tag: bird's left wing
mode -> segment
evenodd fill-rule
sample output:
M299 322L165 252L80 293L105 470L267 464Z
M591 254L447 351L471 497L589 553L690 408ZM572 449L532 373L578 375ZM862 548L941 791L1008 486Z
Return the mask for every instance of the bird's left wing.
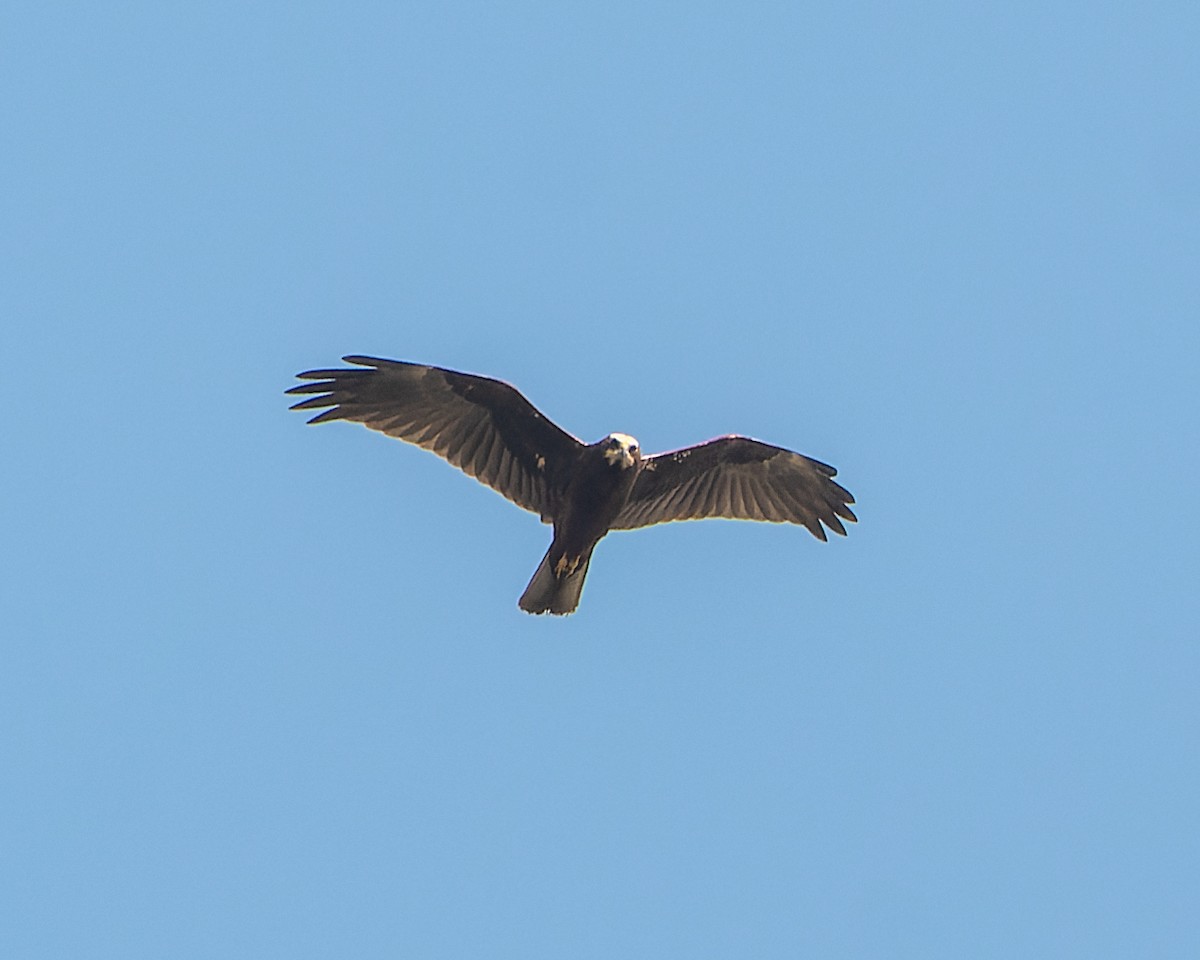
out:
M557 472L583 444L549 420L512 386L497 380L426 365L359 356L345 356L344 361L367 369L327 369L302 372L297 378L308 381L286 391L290 394L321 394L294 404L292 409L326 409L309 420L310 424L340 419L360 422L368 427L432 451L522 507L549 519L559 490Z
M667 521L717 517L802 524L818 539L827 540L822 524L842 535L846 533L842 520L857 521L848 505L855 501L851 494L832 479L837 472L833 467L791 451L745 437L727 436L691 447L646 458L627 502L611 529L629 529Z

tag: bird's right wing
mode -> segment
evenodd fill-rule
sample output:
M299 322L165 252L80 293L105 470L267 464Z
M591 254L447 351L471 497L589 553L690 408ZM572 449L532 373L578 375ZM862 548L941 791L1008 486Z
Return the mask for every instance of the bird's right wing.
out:
M309 420L310 424L340 419L360 422L372 429L430 450L515 503L549 521L558 494L561 469L583 444L549 420L512 386L497 380L431 366L360 356L346 356L342 360L368 369L321 369L298 374L299 379L310 381L289 389L288 394L320 394L294 404L293 409L326 409Z
M794 452L745 437L725 436L699 445L646 458L626 504L611 529L629 529L667 521L717 517L802 524L820 540L828 539L822 525L842 535L846 532L841 520L857 520L848 505L855 501L851 494L832 479L837 472L833 467Z

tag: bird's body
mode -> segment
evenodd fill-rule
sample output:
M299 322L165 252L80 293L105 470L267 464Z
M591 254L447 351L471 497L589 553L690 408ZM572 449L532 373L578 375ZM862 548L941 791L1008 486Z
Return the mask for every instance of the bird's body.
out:
M343 360L369 369L329 369L304 372L298 378L308 381L287 391L294 394L320 394L295 404L294 409L325 409L309 422L348 419L431 450L554 526L553 541L518 604L526 612L566 614L576 610L592 553L599 540L611 529L629 529L672 520L718 517L800 523L821 540L827 539L822 524L843 535L842 519L854 522L853 497L833 480L835 469L802 455L745 437L729 436L672 452L644 457L635 438L615 432L597 443L586 445L552 423L511 386L498 380L430 366L350 355Z
M627 501L635 483L641 459L637 442L627 435L613 434L598 443L586 446L577 452L576 461L554 513L554 538L546 555L519 602L520 608L532 613L570 613L576 608L593 548L612 526Z

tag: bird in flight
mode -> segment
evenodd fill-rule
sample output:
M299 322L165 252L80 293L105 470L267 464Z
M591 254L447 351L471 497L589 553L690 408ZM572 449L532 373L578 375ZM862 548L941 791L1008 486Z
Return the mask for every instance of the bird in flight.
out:
M553 526L553 541L517 605L529 613L569 614L577 608L593 550L605 533L670 521L716 517L800 524L821 541L828 539L822 525L845 536L843 521L856 521L851 494L833 480L837 470L817 460L743 436L725 436L679 450L644 456L635 438L616 432L588 445L551 422L514 387L499 380L427 365L361 356L347 356L342 359L355 367L304 371L287 394L315 394L294 404L292 409L322 410L308 421L350 420L431 451Z

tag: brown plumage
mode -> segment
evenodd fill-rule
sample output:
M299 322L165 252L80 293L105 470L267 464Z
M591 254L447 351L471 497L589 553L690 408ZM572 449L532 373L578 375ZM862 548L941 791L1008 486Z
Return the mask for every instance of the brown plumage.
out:
M745 437L726 436L680 450L643 457L635 439L618 432L588 446L552 423L513 387L498 380L425 365L349 355L342 359L361 368L312 370L298 375L305 382L286 391L290 394L315 394L292 408L322 410L309 423L346 419L428 449L554 526L553 542L518 604L527 612L566 614L576 609L594 546L611 529L630 529L667 521L717 517L801 524L822 541L827 539L824 527L844 536L844 521L855 521L852 495L833 480L837 470L803 455Z

